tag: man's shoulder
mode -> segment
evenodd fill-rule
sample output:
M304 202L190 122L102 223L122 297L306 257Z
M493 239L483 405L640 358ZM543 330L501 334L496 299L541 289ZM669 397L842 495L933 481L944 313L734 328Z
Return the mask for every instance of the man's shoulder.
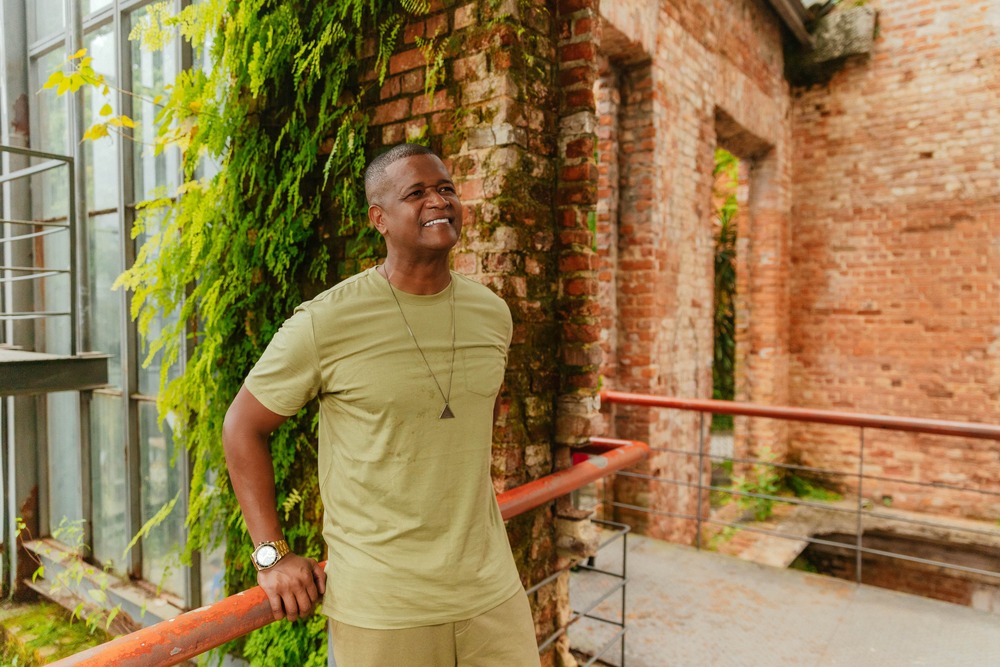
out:
M346 305L356 306L358 301L369 297L374 292L371 280L373 271L369 269L349 277L328 288L311 299L299 305L296 310L306 310L313 314Z

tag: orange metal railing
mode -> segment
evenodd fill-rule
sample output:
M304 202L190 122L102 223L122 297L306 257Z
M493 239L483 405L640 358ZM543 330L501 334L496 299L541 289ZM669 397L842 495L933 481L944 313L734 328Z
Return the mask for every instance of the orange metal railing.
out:
M873 428L941 435L1000 440L1000 426L989 424L891 416L861 413L765 405L721 400L668 397L608 390L601 390L601 402L677 409L709 413L771 418L794 421L812 422L864 428Z
M52 663L52 667L164 667L182 662L271 623L274 619L265 594L258 586L203 607L121 637L96 647ZM510 519L599 479L636 463L647 456L649 447L643 442L592 437L590 445L580 450L593 455L587 460L496 496L504 520Z
M854 506L850 508L802 498L792 498L731 486L716 486L699 476L697 481L673 479L641 471L623 471L622 476L694 489L697 494L694 514L613 501L609 505L614 508L655 514L695 522L695 545L701 548L702 526L708 524L839 549L848 549L855 553L854 573L857 583L863 583L863 556L886 558L959 572L1000 582L1000 570L971 566L956 559L949 561L926 558L917 551L905 553L870 546L865 543L865 521L877 520L898 525L908 524L934 530L953 529L969 539L982 535L992 540L995 530L944 525L934 518L893 515L872 506L866 507L865 484L872 481L954 492L1000 501L1000 490L989 489L871 474L866 471L866 429L875 429L1000 441L1000 425L766 405L729 401L672 397L603 390L600 397L603 403L639 406L698 412L701 420L697 429L697 448L684 448L683 443L672 443L665 447L651 447L651 452L697 459L698 470L705 470L706 463L736 462L796 473L838 476L842 479L853 479ZM858 431L855 471L828 469L749 458L736 459L730 456L714 455L707 450L704 418L706 414L724 414L855 427ZM708 493L722 493L734 498L817 508L832 514L854 515L854 542L836 541L769 528L752 527L741 521L724 521L706 514L703 501Z

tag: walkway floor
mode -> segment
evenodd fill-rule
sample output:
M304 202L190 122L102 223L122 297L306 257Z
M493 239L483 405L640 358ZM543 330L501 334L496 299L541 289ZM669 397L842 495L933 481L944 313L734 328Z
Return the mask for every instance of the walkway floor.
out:
M1000 617L943 602L803 572L760 565L728 556L633 535L628 536L627 634L625 655L627 667L913 667L1000 667ZM614 627L582 618L569 633L574 647L592 651L613 635ZM595 598L613 582L608 576L583 571L574 573L571 592L575 609ZM596 567L620 573L622 552L619 541L600 550ZM604 616L618 617L620 598L612 596L597 608ZM603 658L610 665L620 665L620 649L616 645Z

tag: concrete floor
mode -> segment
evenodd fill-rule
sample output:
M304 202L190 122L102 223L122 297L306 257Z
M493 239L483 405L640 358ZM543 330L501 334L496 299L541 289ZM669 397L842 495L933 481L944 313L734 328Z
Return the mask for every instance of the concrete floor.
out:
M877 667L1000 667L1000 616L943 602L803 572L760 565L732 557L633 535L628 535L626 629L625 659L628 667L702 667ZM578 609L613 584L613 577L584 571L574 573L570 591L574 607ZM570 629L571 645L591 653L618 628L583 618ZM600 551L595 566L620 573L622 550L618 541ZM612 596L597 608L605 617L618 617L621 598ZM609 665L620 665L620 649L616 644L602 658Z

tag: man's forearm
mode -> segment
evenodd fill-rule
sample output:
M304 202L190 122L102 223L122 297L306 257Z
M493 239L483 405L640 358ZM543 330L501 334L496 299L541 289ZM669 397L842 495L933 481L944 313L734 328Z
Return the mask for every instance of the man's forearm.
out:
M262 405L244 386L234 399L227 413L223 427L222 440L231 483L242 511L250 535L255 545L261 542L279 539L283 536L277 511L273 462L268 441L271 434L285 421L286 417L272 412Z
M279 539L283 536L277 511L273 462L265 435L240 433L223 439L230 480L244 517L247 528L254 545L267 541Z

